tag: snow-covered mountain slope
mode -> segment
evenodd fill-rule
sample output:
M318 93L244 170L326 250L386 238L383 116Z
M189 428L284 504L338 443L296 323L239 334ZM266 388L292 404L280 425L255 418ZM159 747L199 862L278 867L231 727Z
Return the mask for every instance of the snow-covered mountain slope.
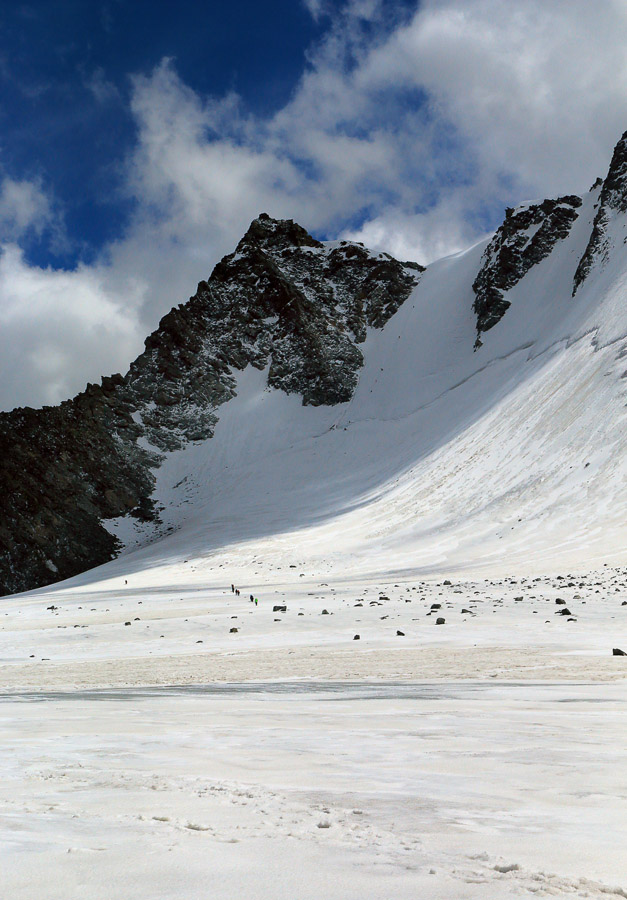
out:
M428 267L410 298L380 332L370 332L363 348L365 363L351 401L332 407L305 408L298 398L267 387L265 374L249 367L238 376L237 397L223 408L213 438L170 454L158 472L156 493L162 512L161 541L141 548L155 537L154 527L117 520L109 524L133 552L112 566L116 570L155 567L155 579L162 577L161 565L191 557L207 557L240 580L251 569L282 567L291 563L344 573L389 570L514 569L543 570L624 560L627 532L626 444L627 254L622 249L627 221L617 218L611 235L617 249L605 264L595 267L573 299L573 277L588 242L598 196L598 189L587 195L570 233L505 293L510 306L503 318L483 336L483 346L474 352L473 282L482 262L484 244Z
M146 351L115 389L134 425L133 446L151 460L156 486L148 501L158 518L124 514L104 523L125 548L121 558L79 581L111 577L140 568L156 584L170 565L185 579L184 559L201 558L216 577L245 581L251 572L295 566L344 574L436 570L549 570L624 561L627 531L626 438L627 276L627 137L618 143L607 178L580 199L570 196L510 210L495 237L421 271L353 245L320 244L297 226L261 217L186 306L173 310L146 344Z

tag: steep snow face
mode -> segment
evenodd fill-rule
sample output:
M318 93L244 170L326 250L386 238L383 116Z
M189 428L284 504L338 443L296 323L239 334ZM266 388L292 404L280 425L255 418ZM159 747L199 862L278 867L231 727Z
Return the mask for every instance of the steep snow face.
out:
M484 260L485 243L429 266L411 296L380 332L370 329L361 348L366 362L351 400L333 407L303 407L300 399L268 387L266 374L249 367L237 376L236 397L223 408L213 438L168 455L159 473L156 496L162 509L162 527L116 520L108 525L127 544L127 554L104 571L154 567L154 579L164 578L163 568L194 555L223 568L208 577L224 578L223 570L243 580L258 566L283 567L295 562L314 571L344 573L414 570L545 570L623 560L627 543L626 317L627 261L619 250L592 269L573 300L573 278L590 238L598 193L586 195L567 233L503 295L509 305L506 314L485 333L483 346L473 352L476 331L473 284ZM625 220L618 216L606 226L614 247L622 246Z

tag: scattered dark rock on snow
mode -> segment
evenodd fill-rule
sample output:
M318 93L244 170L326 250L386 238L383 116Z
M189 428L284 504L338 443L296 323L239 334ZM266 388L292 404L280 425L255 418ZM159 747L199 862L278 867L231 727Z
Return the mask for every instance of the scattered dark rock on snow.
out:
M405 636L405 634L403 631L399 630L397 630L396 633L397 636Z
M239 629L236 627L232 627L229 629L229 633L233 634L234 633L238 633Z
M273 608L273 612L286 612L287 610L287 606L285 605L274 605Z
M354 642L356 640L360 640L360 636L359 634L355 634L353 638Z
M443 617L438 617L435 624L437 625L441 625L445 624L445 618Z
M622 649L617 648L613 648L612 654L615 656L627 656L627 652L622 650Z

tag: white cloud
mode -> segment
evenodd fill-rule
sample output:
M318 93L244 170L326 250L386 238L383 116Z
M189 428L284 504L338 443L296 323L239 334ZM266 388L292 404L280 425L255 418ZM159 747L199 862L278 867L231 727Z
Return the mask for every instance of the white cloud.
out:
M345 230L340 237L348 240L359 241L374 250L382 250L390 253L398 259L420 261L423 265L442 258L469 246L482 236L465 221L463 204L457 198L453 198L450 203L442 202L429 211L419 214L411 214L390 210L366 222L359 228Z
M2 348L8 372L2 402L47 402L67 396L104 373L123 368L141 348L141 339L173 304L184 301L221 255L231 250L253 217L262 212L295 219L311 230L356 238L401 257L426 262L476 241L503 206L529 198L582 190L606 170L613 145L627 125L627 10L622 0L525 0L511 5L498 0L424 0L412 16L378 0L352 0L329 20L328 36L311 51L301 80L286 106L268 119L252 116L238 96L200 97L180 80L174 64L166 59L150 74L133 79L131 110L137 125L137 143L125 167L125 188L136 204L136 214L126 233L106 248L95 265L64 273L32 268L10 248L0 262L0 323L4 328L16 309L26 310L33 295L34 327L29 331L26 311L16 318ZM4 181L0 196L0 237L17 242L30 230L41 234L53 219L52 206L40 184ZM314 17L328 12L323 0L303 0ZM96 93L108 85L95 82Z
M35 396L38 404L53 403L85 386L87 379L83 373L92 371L93 379L126 366L130 355L140 344L141 327L133 310L134 306L132 295L125 304L117 297L111 296L96 270L82 267L73 272L57 272L28 265L18 247L8 243L0 251L0 296L2 300L2 327L0 331L0 356L4 370L0 384L0 406L7 409L15 405L32 405Z
M585 189L589 180L605 170L611 149L627 124L627 59L623 50L627 41L627 7L622 0L551 0L527 0L513 5L492 0L426 0L411 22L398 30L370 56L358 75L362 90L384 85L420 87L428 92L435 114L446 117L478 156L483 166L546 192Z
M55 216L50 199L38 183L25 180L15 180L5 176L0 185L0 238L7 240L18 240L24 237L28 232L32 232L38 236L55 221Z
M324 0L302 0L303 4L315 21L319 21L322 16L328 12L328 7Z

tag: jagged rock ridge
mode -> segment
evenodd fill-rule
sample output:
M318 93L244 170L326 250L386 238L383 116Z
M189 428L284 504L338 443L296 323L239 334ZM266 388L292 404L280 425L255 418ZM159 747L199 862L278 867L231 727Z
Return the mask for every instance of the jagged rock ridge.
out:
M102 526L102 520L128 514L148 520L157 515L150 498L163 451L179 449L187 442L211 437L218 418L217 409L235 395L235 372L249 365L268 369L269 385L302 396L304 404L336 404L350 399L364 360L358 345L365 339L367 327L381 328L409 295L423 269L415 263L400 263L386 254L373 254L355 243L321 244L291 220L278 221L262 214L250 227L233 254L224 258L188 302L166 314L125 377L114 375L56 407L17 410L0 415L0 495L4 498L0 514L0 593L10 593L57 581L111 559L116 554L116 539Z
M506 209L505 219L486 248L483 256L482 267L473 284L473 289L476 298L473 307L477 317L477 346L481 345L481 334L496 325L510 306L510 302L504 298L504 293L514 287L532 267L550 254L557 242L567 237L578 215L577 211L582 204L581 197L570 195L553 200L548 198L541 203Z
M609 253L608 225L615 213L625 213L627 209L627 132L625 132L615 147L607 176L603 182L591 235L587 246L575 272L573 290L573 296L586 278L597 260L606 261Z

